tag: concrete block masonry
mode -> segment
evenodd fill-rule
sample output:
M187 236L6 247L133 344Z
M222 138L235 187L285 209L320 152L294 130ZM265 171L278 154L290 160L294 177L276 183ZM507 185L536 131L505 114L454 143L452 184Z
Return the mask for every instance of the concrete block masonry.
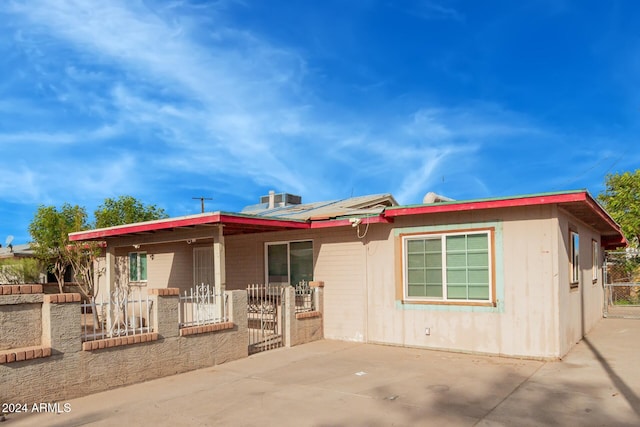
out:
M106 339L82 343L80 297L76 294L45 295L13 293L0 294L0 324L4 325L0 337L0 402L47 402L65 400L122 386L210 366L248 356L246 291L227 291L230 304L230 322L221 327L213 327L182 337L178 328L178 291L164 290L153 295L155 324L153 333L143 336ZM6 325L12 325L11 333ZM30 327L32 332L25 333Z

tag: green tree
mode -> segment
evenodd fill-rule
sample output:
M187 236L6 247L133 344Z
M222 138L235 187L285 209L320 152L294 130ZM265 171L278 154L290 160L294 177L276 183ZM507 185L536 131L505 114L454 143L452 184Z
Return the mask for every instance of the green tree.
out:
M159 208L155 205L146 205L135 198L131 196L121 196L116 199L108 198L94 212L96 228L102 228L145 221L167 218L168 216L164 209Z
M38 283L39 281L41 270L41 264L40 260L32 258L10 258L8 259L0 260L0 284L15 284Z
M32 240L31 246L37 258L41 260L55 276L61 293L63 292L64 276L73 254L74 249L70 244L68 234L72 232L80 231L88 228L87 215L85 208L65 203L59 210L54 206L39 206L32 221L29 226L29 230Z
M621 174L608 174L605 179L606 190L598 196L599 200L612 217L621 227L623 232L629 243L633 246L638 247L640 240L640 168L634 172L625 172Z

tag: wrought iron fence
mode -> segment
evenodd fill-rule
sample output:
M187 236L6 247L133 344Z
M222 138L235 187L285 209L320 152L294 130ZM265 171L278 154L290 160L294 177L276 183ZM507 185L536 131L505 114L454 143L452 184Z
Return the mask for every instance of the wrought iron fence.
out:
M225 322L229 319L228 312L227 295L221 292L217 294L215 287L208 284L201 283L195 286L188 291L184 291L184 294L179 296L179 327L201 326L209 324Z
M300 281L295 287L295 312L298 313L314 311L315 307L314 288L310 287L309 283L305 281Z
M249 354L280 347L283 345L284 301L284 290L287 286L269 284L265 285L261 284L252 284L247 286L247 301L249 340Z
M106 301L101 296L81 304L82 316L82 341L111 338L147 333L153 331L151 319L152 300L138 289L134 290L119 287L114 290Z

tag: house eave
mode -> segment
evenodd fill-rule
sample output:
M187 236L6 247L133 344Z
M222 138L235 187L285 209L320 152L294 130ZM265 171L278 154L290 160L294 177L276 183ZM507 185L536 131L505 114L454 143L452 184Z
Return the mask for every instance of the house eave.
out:
M70 241L103 240L131 235L153 233L174 230L180 228L191 228L207 226L224 226L225 230L234 231L238 233L245 232L268 231L283 229L304 229L309 228L309 224L305 221L275 219L248 215L219 212L137 223L72 233L68 234Z

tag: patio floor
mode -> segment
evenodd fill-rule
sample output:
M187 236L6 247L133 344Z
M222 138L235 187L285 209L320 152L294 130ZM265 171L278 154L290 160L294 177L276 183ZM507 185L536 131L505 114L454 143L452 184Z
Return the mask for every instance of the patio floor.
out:
M631 319L603 319L561 362L544 362L325 340L292 348L281 348L222 365L126 387L68 401L70 412L58 414L42 413L7 417L7 426L139 425L240 426L355 426L416 425L547 426L551 425L612 426L640 425L640 370L638 364L640 349L640 321Z

